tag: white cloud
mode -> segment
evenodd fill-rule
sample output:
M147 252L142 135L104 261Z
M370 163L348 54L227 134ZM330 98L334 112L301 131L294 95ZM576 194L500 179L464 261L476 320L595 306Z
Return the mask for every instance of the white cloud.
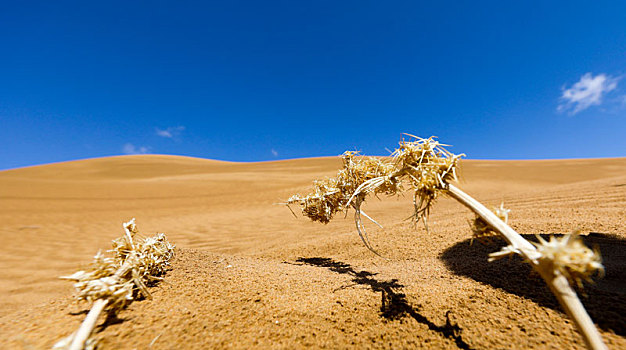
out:
M277 157L278 156L278 152L274 149L271 149L271 152L274 157Z
M124 154L132 155L135 154L145 154L149 152L150 148L145 146L140 146L138 147L130 143L126 143L123 147L122 150Z
M173 138L178 136L185 130L185 126L178 126L176 127L169 127L165 129L163 129L155 128L156 132L157 135L162 137L169 138Z
M562 102L557 109L559 111L570 111L571 114L575 114L588 108L594 105L600 105L604 95L613 90L616 89L619 78L612 77L602 73L594 76L590 73L586 73L571 87L567 89L563 88L563 92L561 98Z

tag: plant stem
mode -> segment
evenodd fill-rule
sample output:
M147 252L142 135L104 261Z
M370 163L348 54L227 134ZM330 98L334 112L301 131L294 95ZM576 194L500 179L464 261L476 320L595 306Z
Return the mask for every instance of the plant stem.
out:
M93 303L92 307L73 338L69 350L80 350L84 349L85 345L95 326L98 318L108 303L108 300L104 299L98 299ZM117 280L127 272L131 266L130 262L128 259L116 272L113 277Z
M85 344L97 322L98 317L109 301L105 299L97 299L93 304L91 309L78 330L73 338L72 342L70 346L69 350L80 350L84 349Z
M546 282L567 314L573 321L581 334L586 344L589 349L600 350L608 349L603 342L602 338L588 314L574 291L564 276L553 270L548 264L540 262L536 257L536 248L510 227L497 217L494 213L479 202L452 184L448 184L447 193L455 199L475 213L502 235L506 240L524 256L539 273Z

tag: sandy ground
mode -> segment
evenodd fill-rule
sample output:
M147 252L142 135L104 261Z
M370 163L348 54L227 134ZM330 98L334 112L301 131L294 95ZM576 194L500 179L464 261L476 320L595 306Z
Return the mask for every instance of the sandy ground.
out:
M108 250L111 240L123 235L122 223L135 216L144 236L163 231L178 246L172 268L162 283L152 289L154 299L134 302L118 319L98 327L96 335L102 349L302 348L417 348L476 349L583 348L582 340L541 280L517 259L487 263L487 255L501 247L502 241L469 243L471 213L447 197L439 200L430 217L430 233L405 221L412 211L410 197L371 199L364 209L385 227L368 226L371 241L386 259L375 256L361 244L350 217L339 216L327 226L295 217L280 203L295 192L306 193L313 179L334 174L342 162L336 158L305 159L262 163L232 163L182 157L146 155L83 160L0 172L0 349L46 349L78 327L90 305L73 302L71 283L57 279L87 265L98 250ZM626 159L622 159L526 161L463 161L461 188L490 207L504 203L511 210L510 225L522 234L558 234L581 228L587 243L601 248L607 275L595 284L586 286L583 301L611 349L626 349Z

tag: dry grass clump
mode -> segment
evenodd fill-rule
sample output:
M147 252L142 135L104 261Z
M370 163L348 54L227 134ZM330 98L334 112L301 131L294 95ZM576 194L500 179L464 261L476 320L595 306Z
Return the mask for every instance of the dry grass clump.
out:
M396 170L395 165L381 158L359 156L357 152L347 151L342 155L343 167L335 177L315 181L313 185L313 191L305 196L296 194L287 200L286 205L300 204L303 215L308 217L312 220L324 223L328 223L337 212L347 210L350 206L355 209L355 221L358 233L366 247L376 254L379 255L371 246L361 219L361 213L378 225L374 220L361 211L361 205L369 193L379 194L394 195L402 191L401 183L394 174Z
M402 140L390 159L358 156L358 152L347 152L343 154L343 169L333 178L313 182L313 191L305 196L296 194L287 200L286 204L300 204L303 215L315 221L328 223L337 212L346 210L352 207L355 211L355 222L359 235L368 249L378 254L371 246L361 219L361 213L377 225L379 225L360 209L368 194L393 196L403 192L405 183L414 190L414 217L417 223L422 218L425 225L428 213L439 193L445 189L448 181L457 179L457 168L459 160L464 154L456 155L448 151L433 137L426 139L407 134L409 141Z
M421 218L425 221L439 193L446 189L448 181L457 181L457 169L460 159L466 155L462 154L456 155L448 151L443 147L448 145L441 144L432 137L425 139L410 135L415 141L400 141L400 147L392 153L395 166L398 170L396 176L406 177L414 191L414 217L417 223Z
M161 280L161 276L170 265L169 261L173 255L174 246L169 243L163 233L143 239L134 240L134 236L138 233L134 218L123 225L127 234L113 241L112 257L105 257L100 251L94 258L90 270L77 272L70 276L64 276L60 278L77 281L74 285L77 292L76 299L91 302L100 299L107 299L108 301L106 309L112 312L118 312L139 296L149 298L151 297L146 285L152 282Z
M170 265L169 261L173 257L174 247L167 239L164 233L160 233L152 237L137 239L138 230L134 218L124 224L125 235L113 241L112 256L106 257L100 252L95 256L90 268L61 278L75 281L76 299L93 303L93 307L78 331L57 343L55 349L83 349L86 343L93 344L88 338L96 322L100 312L105 311L112 317L122 310L134 300L141 298L151 298L147 286L160 280Z
M133 300L133 280L122 281L114 275L121 266L114 258L103 256L99 251L91 265L91 270L85 271L79 271L69 276L63 276L60 278L77 281L74 285L76 292L75 298L80 301L94 302L99 299L108 299L107 309L115 312L124 308Z
M601 277L604 273L604 269L599 251L596 249L591 249L585 246L579 235L580 231L576 231L571 234L565 235L559 239L553 236L547 241L537 234L536 236L539 242L530 242L536 247L536 251L527 253L526 255L531 255L541 264L546 265L548 269L553 270L557 273L566 277L570 284L576 284L579 288L583 289L583 281L592 282L591 277L597 273ZM518 254L524 256L519 249L507 244L501 251L490 254L489 262L495 260L514 254Z
M455 199L475 213L477 217L472 224L473 238L482 238L498 233L510 243L502 251L491 254L489 261L512 254L519 254L541 275L582 334L588 347L594 349L607 349L596 328L569 283L582 284L582 280L588 280L596 271L603 272L599 253L584 246L577 234L568 235L561 239L552 238L548 242L539 237L539 243L530 243L507 225L509 210L502 205L492 211L451 183L457 180L457 168L462 154L456 155L448 151L433 137L425 139L408 134L410 141L402 140L390 159L367 158L361 157L355 159L355 153L347 152L343 155L344 167L335 178L314 182L314 191L307 196L293 195L286 204L300 204L303 214L315 221L326 223L330 221L335 213L353 207L355 211L355 221L358 233L367 248L378 254L371 246L361 220L361 205L369 193L393 195L401 193L406 186L414 191L414 218L416 222L423 220L427 230L426 220L432 206L439 194L443 193Z
M396 193L400 190L399 183L392 181L390 176L394 170L393 165L378 158L359 156L358 152L348 151L342 155L343 167L335 177L314 181L312 192L305 196L297 194L288 199L286 204L300 204L304 215L315 221L328 223L336 213L347 209L350 200L363 183L375 178L383 178L387 177L387 181L382 181L377 192L391 195ZM364 191L358 199L363 200L366 194Z

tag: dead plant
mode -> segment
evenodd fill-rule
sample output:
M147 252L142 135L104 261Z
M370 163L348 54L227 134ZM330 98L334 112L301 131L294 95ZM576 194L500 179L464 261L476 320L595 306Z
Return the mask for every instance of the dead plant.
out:
M467 207L477 215L471 227L475 237L482 237L497 233L510 243L500 251L490 255L489 261L513 254L519 254L541 275L581 333L588 347L592 349L606 349L601 337L570 284L575 283L580 286L583 280L589 280L594 273L604 273L599 252L593 251L584 245L576 233L560 239L551 238L548 242L540 238L538 243L529 242L507 225L509 210L502 206L493 212L451 183L457 180L457 168L462 154L456 155L448 151L433 137L426 139L407 134L409 141L402 140L390 159L357 156L354 152L343 153L343 169L333 178L314 182L314 191L305 196L294 195L287 201L287 205L300 204L303 215L327 224L337 212L348 210L351 206L355 211L355 223L360 237L368 249L379 255L371 246L361 219L361 214L378 224L359 209L369 194L399 195L406 188L413 190L414 212L412 216L416 222L422 220L427 229L427 218L434 202L440 194L446 194Z
M94 348L96 341L89 338L100 314L105 311L111 316L115 315L126 307L134 300L141 298L152 298L147 286L153 282L161 280L169 266L174 253L174 246L166 239L165 234L160 233L152 237L137 240L138 231L133 217L129 222L123 224L125 235L113 241L112 256L106 257L100 252L96 254L90 268L61 278L75 281L76 300L92 303L92 308L78 330L55 344L54 348L76 350Z

